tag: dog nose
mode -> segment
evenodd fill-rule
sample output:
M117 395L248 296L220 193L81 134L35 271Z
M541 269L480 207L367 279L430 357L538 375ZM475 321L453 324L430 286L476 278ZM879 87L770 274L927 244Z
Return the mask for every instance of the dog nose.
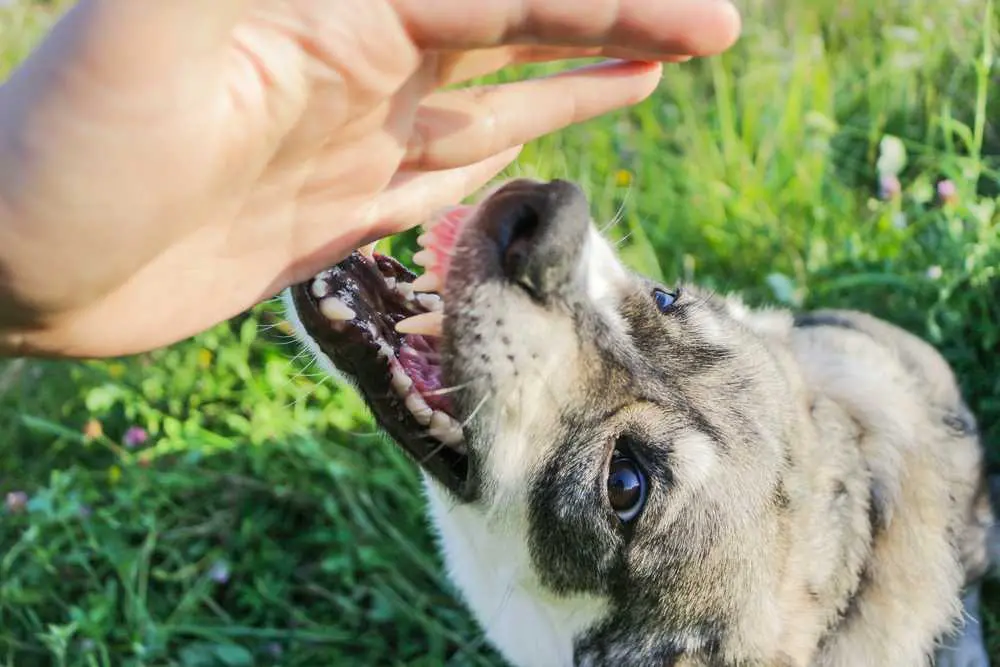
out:
M481 219L486 233L494 242L505 277L524 288L536 298L543 299L558 291L567 284L578 262L579 255L585 241L590 221L589 207L585 194L575 184L561 180L542 182L520 179L504 186L490 197L485 204Z

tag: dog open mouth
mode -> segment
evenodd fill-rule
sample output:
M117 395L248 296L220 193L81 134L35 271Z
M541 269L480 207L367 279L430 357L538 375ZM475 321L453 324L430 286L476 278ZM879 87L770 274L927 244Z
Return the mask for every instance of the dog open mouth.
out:
M425 273L419 277L392 257L375 252L370 255L357 251L310 281L293 286L290 294L302 325L332 363L351 378L382 428L441 484L460 497L467 495L469 463L462 426L455 414L451 394L455 389L445 386L442 376L441 339L445 307L440 295L457 232L474 207L462 206L446 210L427 225L417 242L424 248L414 256L414 262L425 267Z

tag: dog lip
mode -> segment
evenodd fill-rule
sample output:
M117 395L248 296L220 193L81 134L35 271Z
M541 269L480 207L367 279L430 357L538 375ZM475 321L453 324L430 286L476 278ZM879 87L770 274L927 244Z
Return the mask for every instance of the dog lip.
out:
M294 285L290 291L295 309L304 329L334 365L351 378L379 424L411 458L436 480L459 498L469 500L472 496L468 455L430 434L426 425L421 424L393 386L392 370L406 337L395 331L395 323L413 314L416 307L387 284L387 279L403 284L412 283L417 276L392 257L376 254L370 259L356 251L339 263L310 280ZM321 312L320 302L326 297L335 297L348 307L352 317L333 321ZM322 286L323 298L313 292L316 284Z

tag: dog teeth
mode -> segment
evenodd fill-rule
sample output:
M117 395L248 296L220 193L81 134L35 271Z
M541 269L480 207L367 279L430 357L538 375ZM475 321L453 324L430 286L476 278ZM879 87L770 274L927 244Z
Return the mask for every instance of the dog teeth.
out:
M375 251L377 242L373 242L363 246L359 248L359 252L368 259L372 259Z
M448 415L440 411L434 411L430 421L429 430L429 434L447 445L455 445L463 441L464 438L460 424L453 419Z
M403 296L407 301L413 300L415 291L412 283L401 282L396 284L396 292Z
M416 294L416 299L418 303L429 311L435 312L439 312L443 311L443 301L439 295L427 293Z
M426 249L417 252L413 256L413 262L425 268L433 268L436 262L436 257L434 253Z
M421 226L426 232L432 229L455 207L444 207L433 212L424 222Z
M445 412L431 408L421 393L415 389L415 384L396 357L390 356L393 350L386 343L380 346L379 356L388 356L391 387L396 394L403 399L404 405L420 426L427 427L427 434L461 454L466 452L464 434L460 423ZM422 354L405 344L399 349L399 358Z
M419 246L423 248L427 248L430 244L432 240L430 232L425 232L417 237L416 241Z
M404 403L406 407L413 415L417 422L424 426L430 425L434 411L430 408L421 396L415 392L411 392L406 398Z
M397 332L405 334L413 334L437 336L441 336L443 329L443 322L444 316L442 312L427 312L407 318L396 323L395 328Z
M412 283L413 289L419 292L439 292L441 287L441 281L439 276L434 272L427 272L416 278Z
M413 385L413 381L398 365L394 365L391 372L391 385L396 392L404 397Z
M432 415L430 423L430 431L432 435L435 435L435 431L442 431L450 426L451 420L449 416L441 411L435 410Z
M320 300L319 305L319 309L323 316L332 321L343 321L355 319L356 314L345 302L336 297L327 297Z
M314 297L318 299L322 299L328 295L329 286L325 279L318 277L312 282L311 291Z

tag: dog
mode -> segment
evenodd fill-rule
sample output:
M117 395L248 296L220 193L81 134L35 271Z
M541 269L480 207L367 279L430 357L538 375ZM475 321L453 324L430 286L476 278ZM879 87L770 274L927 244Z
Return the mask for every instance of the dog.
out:
M515 667L611 666L768 667L988 666L979 623L979 584L995 564L994 512L976 423L944 358L924 340L873 316L849 310L796 311L749 307L734 296L721 296L693 285L662 285L626 269L593 223L586 194L574 182L512 179L472 205L454 207L427 225L413 262L426 269L419 277L389 255L358 253L283 294L288 319L301 342L329 373L353 384L380 426L418 464L447 573L493 646Z

